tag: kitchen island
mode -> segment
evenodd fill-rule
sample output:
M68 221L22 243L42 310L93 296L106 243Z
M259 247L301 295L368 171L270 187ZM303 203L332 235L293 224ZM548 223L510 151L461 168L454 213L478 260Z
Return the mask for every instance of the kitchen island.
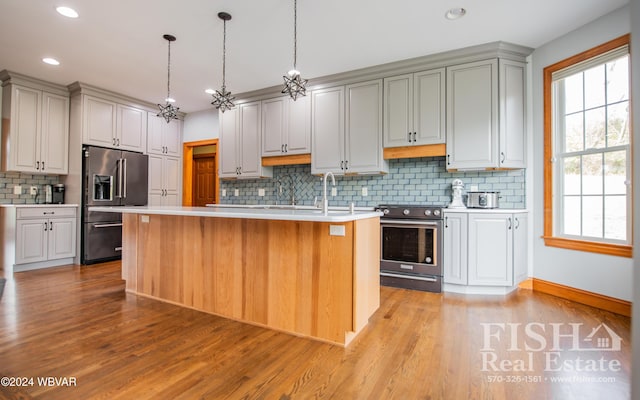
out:
M372 211L330 211L326 214L315 209L208 207L91 207L92 211L123 212L122 274L128 292L245 322L345 346L366 326L369 318L379 307L380 213Z

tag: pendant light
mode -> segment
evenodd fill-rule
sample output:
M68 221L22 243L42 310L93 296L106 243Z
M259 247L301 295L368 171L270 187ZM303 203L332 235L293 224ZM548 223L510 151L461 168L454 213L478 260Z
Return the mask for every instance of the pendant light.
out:
M176 37L172 35L166 34L162 36L168 43L168 65L167 72L168 70L167 87L167 97L165 100L165 105L158 104L160 112L156 115L164 118L168 124L172 119L178 119L177 113L179 109L173 105L175 101L170 95L170 78L171 56L170 50L171 42L175 41Z
M225 111L234 107L235 105L233 102L234 98L230 92L226 92L226 22L231 19L231 15L225 12L218 13L218 17L223 20L223 56L222 79L222 86L220 91L216 90L214 94L212 94L213 98L213 102L211 104L224 113Z
M285 86L281 93L288 94L295 101L298 96L306 96L306 85L309 80L301 78L300 72L296 69L297 57L297 0L294 0L294 41L293 64L293 68L287 74L283 76Z

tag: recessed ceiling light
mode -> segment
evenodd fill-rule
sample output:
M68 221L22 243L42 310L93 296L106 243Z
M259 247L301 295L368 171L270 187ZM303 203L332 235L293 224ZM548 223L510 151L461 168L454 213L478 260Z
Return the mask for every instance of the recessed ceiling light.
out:
M206 89L205 92L206 93L211 95L215 93L215 90L211 89Z
M47 58L43 58L42 61L47 64L56 66L60 64L61 63L57 60L53 58L45 57Z
M459 8L453 8L448 10L445 15L445 18L452 20L458 19L462 17L466 14L466 9L461 7L457 7Z
M79 14L73 9L68 7L62 6L56 8L56 11L60 14L67 17L72 18L78 18Z

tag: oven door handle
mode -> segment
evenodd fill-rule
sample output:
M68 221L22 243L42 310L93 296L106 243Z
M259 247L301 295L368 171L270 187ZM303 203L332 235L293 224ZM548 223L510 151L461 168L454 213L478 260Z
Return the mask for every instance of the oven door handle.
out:
M413 275L411 276L381 272L380 274L381 276L397 278L413 280L417 280L429 282L437 282L437 278L421 276L417 276Z
M386 220L381 220L381 225L393 224L394 225L400 224L403 225L412 225L433 226L439 226L442 220L432 221L422 221L404 220L388 219L384 219Z

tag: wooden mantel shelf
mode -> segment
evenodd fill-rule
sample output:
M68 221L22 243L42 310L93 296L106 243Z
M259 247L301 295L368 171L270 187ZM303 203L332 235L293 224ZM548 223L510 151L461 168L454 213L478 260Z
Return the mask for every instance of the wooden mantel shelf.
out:
M338 223L325 222L266 220L164 215L123 214L123 278L129 292L237 320L323 341L345 346L367 325L369 317L379 308L379 273L380 231L378 217ZM344 226L344 236L330 235L330 226Z

